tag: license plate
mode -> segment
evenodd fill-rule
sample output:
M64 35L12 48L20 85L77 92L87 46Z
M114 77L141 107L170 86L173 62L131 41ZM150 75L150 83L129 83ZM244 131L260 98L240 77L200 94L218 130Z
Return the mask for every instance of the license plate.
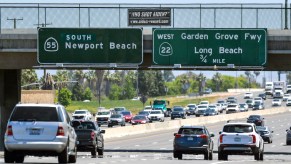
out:
M194 137L188 137L187 140L191 140L192 142L193 138Z
M40 130L38 129L30 129L29 134L32 135L40 135Z
M241 142L241 138L237 137L235 137L234 140L234 142Z

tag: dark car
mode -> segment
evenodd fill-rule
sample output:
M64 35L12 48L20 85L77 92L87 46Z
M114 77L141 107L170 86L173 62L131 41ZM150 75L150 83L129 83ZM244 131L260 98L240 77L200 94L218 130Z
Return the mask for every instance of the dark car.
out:
M77 142L78 140L77 149L79 151L84 151L82 152L90 151L92 156L95 157L97 151L99 156L102 156L104 151L104 142L103 135L105 132L105 130L102 130L100 129L95 121L80 121L80 125L74 128L77 135Z
M151 113L148 111L141 111L137 114L139 115L143 115L147 117L149 117L147 116Z
M253 110L260 110L265 108L264 105L264 103L257 101L255 101L253 106Z
M126 124L124 116L121 114L113 114L109 119L108 123L108 127L113 127L111 126L118 125L125 126L125 122Z
M172 109L171 108L167 108L167 109L164 113L165 118L166 117L170 117L172 112Z
M205 110L204 116L211 116L218 115L218 111L212 108L209 108Z
M260 136L262 137L265 142L272 143L273 137L272 133L274 132L270 130L269 127L265 126L258 126L256 127L258 132L259 132Z
M132 126L133 125L140 124L145 124L150 122L149 118L147 116L143 115L137 115L133 117L131 121Z
M262 99L266 100L266 94L264 93L262 93L257 96L262 98Z
M203 154L205 160L212 160L213 158L213 142L212 137L214 137L214 134L210 134L205 126L183 126L179 129L178 133L174 133L175 139L174 137L173 148L173 157L178 159L181 160L183 156L183 154Z
M187 116L194 115L195 115L195 113L197 106L196 104L190 104L186 106L188 107L187 108L186 112Z
M173 108L173 110L171 114L171 118L172 120L176 118L181 118L186 119L186 112L183 107L175 107L177 108Z
M260 115L250 115L247 119L247 123L253 123L257 126L264 126L265 122L264 118Z

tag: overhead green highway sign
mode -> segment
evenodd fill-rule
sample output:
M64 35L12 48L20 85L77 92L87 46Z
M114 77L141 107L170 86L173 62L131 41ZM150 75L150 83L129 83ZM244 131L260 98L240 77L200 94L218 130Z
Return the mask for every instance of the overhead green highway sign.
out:
M143 57L143 38L142 29L138 28L134 28L114 29L113 28L105 29L79 28L38 28L38 62L41 64L53 64L57 63L70 64L88 64L109 63L113 63L138 64L142 63Z
M172 66L175 64L180 64L183 66L227 66L230 64L236 66L265 66L267 61L267 29L192 29L160 28L153 30L153 65Z

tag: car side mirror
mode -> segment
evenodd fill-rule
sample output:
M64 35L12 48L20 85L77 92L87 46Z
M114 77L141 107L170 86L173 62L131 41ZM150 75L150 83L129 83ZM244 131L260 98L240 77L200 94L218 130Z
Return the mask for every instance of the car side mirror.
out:
M271 131L271 133L274 133L274 131Z
M219 131L219 134L222 134L222 131Z
M216 136L212 133L211 132L210 137L214 137Z
M178 133L174 133L174 136L178 135L176 134Z
M102 130L99 132L105 134L105 130Z

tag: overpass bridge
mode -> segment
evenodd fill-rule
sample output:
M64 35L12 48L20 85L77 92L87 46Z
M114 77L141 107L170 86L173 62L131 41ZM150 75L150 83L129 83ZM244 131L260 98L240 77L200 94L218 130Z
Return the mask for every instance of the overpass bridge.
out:
M144 5L140 4L0 4L0 104L0 117L1 123L0 134L0 149L3 149L3 138L5 131L7 121L12 110L16 103L20 102L21 86L21 69L36 68L61 69L86 69L90 68L99 69L113 69L109 67L102 67L82 65L40 65L37 61L37 33L36 26L63 28L67 27L74 28L129 28L134 26L127 23L129 9L142 8L165 8L172 13L169 19L170 24L165 27L171 28L233 28L267 28L267 63L265 67L257 68L269 71L286 71L291 70L291 30L287 30L291 25L287 15L290 13L290 4L284 8L284 4L182 4L148 4ZM132 66L116 67L115 69L162 69L193 70L193 68L187 67L176 68L170 67L164 68L152 67L153 56L152 55L152 35L151 30L143 29L143 62L137 66ZM242 69L238 67L234 68L222 68L231 70L256 69L245 67ZM206 69L211 70L211 67L206 68L200 67L199 69ZM162 26L153 26L159 28Z

